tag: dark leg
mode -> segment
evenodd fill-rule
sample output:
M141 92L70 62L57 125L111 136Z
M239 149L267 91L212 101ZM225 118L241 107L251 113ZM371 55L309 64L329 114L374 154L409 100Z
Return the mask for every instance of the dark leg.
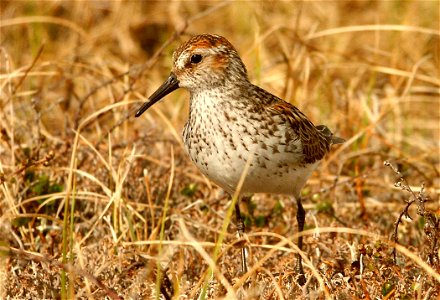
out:
M236 204L235 203L236 222L238 237L242 238L244 233L245 227L243 219L241 215L239 204L238 200ZM245 246L241 249L241 257L242 263L241 267L242 271L243 274L247 272L248 271L247 264L247 250Z
M295 199L297 199L297 214L296 216L298 224L298 233L300 233L303 231L305 222L305 211L303 207L301 202L301 198L299 196ZM299 285L304 285L306 281L302 264L302 258L300 254L298 252L297 257L297 261L295 269L299 276L297 281ZM298 247L301 251L302 250L303 244L303 238L304 237L300 236L297 241Z

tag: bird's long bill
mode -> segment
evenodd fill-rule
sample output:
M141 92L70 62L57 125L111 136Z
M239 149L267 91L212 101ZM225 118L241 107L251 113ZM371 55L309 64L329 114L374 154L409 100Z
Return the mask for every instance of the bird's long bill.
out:
M167 80L149 97L149 101L144 103L135 114L135 118L140 116L149 108L164 97L173 91L179 88L179 82L176 77L176 75L172 72L171 72Z

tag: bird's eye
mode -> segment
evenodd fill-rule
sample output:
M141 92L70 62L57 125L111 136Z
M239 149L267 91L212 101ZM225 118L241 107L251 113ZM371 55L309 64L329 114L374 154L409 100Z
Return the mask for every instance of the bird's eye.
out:
M193 54L190 59L190 61L192 64L196 64L200 63L202 59L202 55L198 54Z

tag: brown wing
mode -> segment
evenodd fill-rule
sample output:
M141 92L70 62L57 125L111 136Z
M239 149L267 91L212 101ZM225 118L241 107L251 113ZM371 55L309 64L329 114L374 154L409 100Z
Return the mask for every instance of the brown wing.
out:
M280 101L272 104L266 109L280 116L287 121L294 132L299 138L302 145L305 163L313 163L322 159L329 150L331 143L331 136L326 136L323 131L315 127L311 121L298 109L294 106L284 101Z

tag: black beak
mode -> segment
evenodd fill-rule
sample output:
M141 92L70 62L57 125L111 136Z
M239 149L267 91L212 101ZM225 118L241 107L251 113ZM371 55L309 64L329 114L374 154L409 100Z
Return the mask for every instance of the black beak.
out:
M164 97L173 91L179 88L179 82L176 77L176 75L172 72L171 72L167 80L149 97L149 101L144 103L138 110L135 115L135 117L139 117L140 116L149 108Z

